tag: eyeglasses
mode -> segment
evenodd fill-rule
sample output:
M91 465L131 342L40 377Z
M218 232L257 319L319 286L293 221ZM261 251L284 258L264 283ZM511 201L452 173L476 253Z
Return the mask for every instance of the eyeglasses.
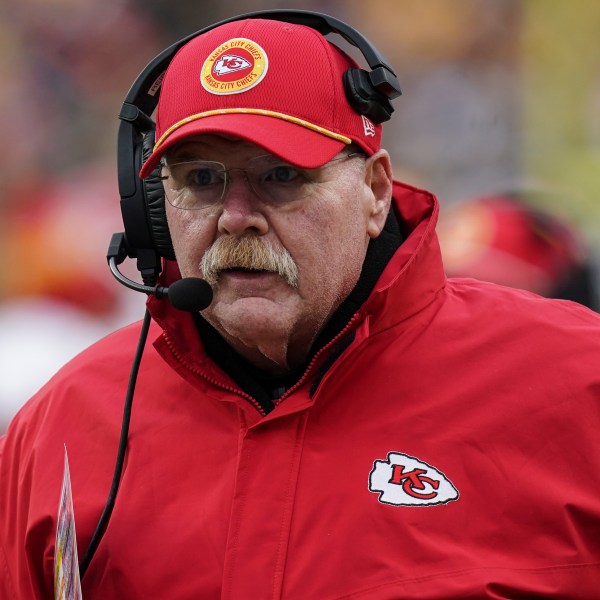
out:
M245 168L226 168L222 163L214 161L197 160L172 163L163 162L161 178L171 192L167 197L170 204L176 208L186 210L204 210L218 205L226 195L233 173L238 172L242 173L252 191L263 201L274 205L288 203L303 199L315 191L316 187L326 181L325 172L328 168L343 161L360 156L365 157L364 153L354 152L337 157L317 169L303 169L284 162L271 155L262 155L249 160Z

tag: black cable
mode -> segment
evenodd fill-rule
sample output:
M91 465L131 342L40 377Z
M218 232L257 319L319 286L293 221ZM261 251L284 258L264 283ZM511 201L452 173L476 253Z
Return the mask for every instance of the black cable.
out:
M133 399L139 368L149 329L151 318L149 313L146 309L135 355L130 374L125 403L117 457L112 483L106 504L84 556L79 565L80 579L83 578L90 563L104 534L113 511L122 475L127 447L129 429Z

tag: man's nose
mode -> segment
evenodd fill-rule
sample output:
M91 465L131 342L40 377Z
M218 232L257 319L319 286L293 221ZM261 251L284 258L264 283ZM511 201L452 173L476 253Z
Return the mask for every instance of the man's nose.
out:
M218 222L219 232L238 235L251 231L256 234L262 235L268 231L268 222L264 213L264 205L254 190L245 172L241 171L228 174L227 184L222 199L222 207Z

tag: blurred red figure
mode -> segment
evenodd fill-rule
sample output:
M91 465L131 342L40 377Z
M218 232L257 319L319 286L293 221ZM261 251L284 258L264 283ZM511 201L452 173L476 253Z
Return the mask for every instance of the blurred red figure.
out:
M444 259L445 269L449 277L471 277L507 286L528 290L546 297L572 300L597 310L598 306L596 284L590 250L582 234L571 224L557 216L530 204L522 195L507 193L474 198L456 205L441 213L438 231Z

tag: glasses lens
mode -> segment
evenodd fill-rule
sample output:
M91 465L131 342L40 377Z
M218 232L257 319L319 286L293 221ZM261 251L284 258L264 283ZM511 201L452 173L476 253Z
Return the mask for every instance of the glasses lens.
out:
M199 210L210 207L220 202L225 188L226 172L223 164L212 161L188 161L165 165L164 170L169 191L166 195L169 201L174 207L189 210Z
M244 171L253 190L260 198L267 202L277 204L296 201L308 195L316 182L315 174L308 170L300 168L284 162L277 158L270 155L264 155L250 160Z

